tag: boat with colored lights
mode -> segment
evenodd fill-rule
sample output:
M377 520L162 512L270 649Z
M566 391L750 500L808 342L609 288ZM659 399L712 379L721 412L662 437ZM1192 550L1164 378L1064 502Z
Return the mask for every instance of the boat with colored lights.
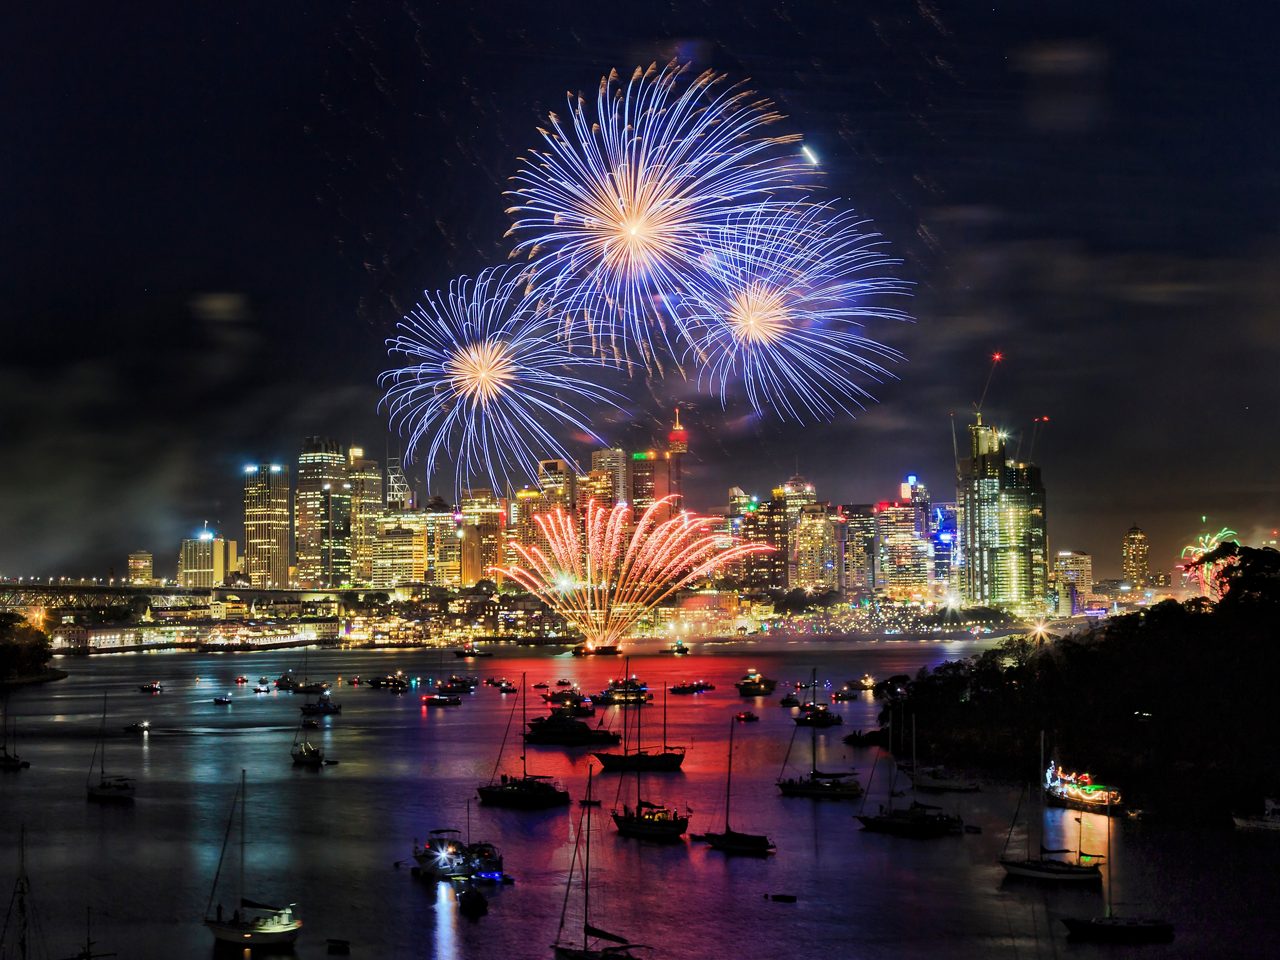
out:
M1126 810L1120 792L1114 788L1094 782L1088 773L1069 773L1051 761L1044 775L1044 796L1046 804L1054 807L1071 809L1111 816L1122 816Z
M776 687L777 681L764 676L752 667L735 685L740 695L750 697L771 695Z

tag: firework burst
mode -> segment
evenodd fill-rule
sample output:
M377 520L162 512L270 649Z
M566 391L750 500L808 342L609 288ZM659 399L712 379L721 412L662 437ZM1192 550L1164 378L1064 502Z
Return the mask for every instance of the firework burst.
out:
M671 332L683 340L682 320L667 307L671 298L699 284L705 239L736 211L766 199L777 191L807 184L814 171L791 148L798 136L770 135L767 128L781 118L772 103L710 71L684 82L682 65L636 69L625 86L614 71L602 79L594 105L570 94L567 124L552 113L548 129L539 128L547 147L530 151L513 180L511 214L515 221L508 234L518 240L513 254L529 256L539 291L556 305L567 326L582 325L590 332L595 349L618 359L640 359L649 365L672 353Z
M615 645L649 612L680 589L749 554L770 551L768 545L736 543L731 536L713 530L718 520L679 511L665 520L676 498L666 497L649 506L632 526L632 510L625 502L608 509L591 501L582 520L561 510L534 517L547 548L512 543L523 563L496 570L536 595L582 633L589 647Z
M474 280L463 276L423 302L397 326L401 335L387 341L388 354L409 357L411 364L382 373L379 383L387 390L382 401L396 430L407 437L406 455L412 460L424 445L427 474L442 453L456 462L456 486L463 489L471 477L486 477L496 490L508 485L513 474L533 477L538 458L553 456L575 462L547 427L559 426L597 438L575 404L612 403L613 393L577 375L584 368L600 368L571 336L565 337L556 322L537 310L525 295L525 271L507 267L483 270Z
M880 272L897 262L882 254L878 235L866 233L851 213L833 213L828 204L789 204L767 204L729 219L718 235L705 240L704 253L707 281L680 303L691 342L687 353L697 357L700 387L718 395L723 406L731 386L741 382L751 406L758 414L768 407L786 420L830 419L872 398L861 383L892 377L882 363L901 359L900 353L862 335L862 324L869 319L907 320L906 313L877 304L883 295L906 293L905 284Z
M1215 600L1221 598L1221 586L1218 575L1222 568L1233 562L1234 558L1225 557L1215 562L1201 562L1204 557L1216 550L1225 542L1234 540L1237 535L1236 531L1224 527L1216 533L1201 535L1194 543L1184 546L1181 554L1184 583L1194 584L1199 594Z

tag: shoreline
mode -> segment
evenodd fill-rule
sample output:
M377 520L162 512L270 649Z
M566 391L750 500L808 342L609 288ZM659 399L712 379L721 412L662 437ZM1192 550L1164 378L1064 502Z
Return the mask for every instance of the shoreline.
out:
M0 680L0 690L17 687L28 686L59 681L65 679L69 676L69 672L56 668L51 667L38 674L30 675Z

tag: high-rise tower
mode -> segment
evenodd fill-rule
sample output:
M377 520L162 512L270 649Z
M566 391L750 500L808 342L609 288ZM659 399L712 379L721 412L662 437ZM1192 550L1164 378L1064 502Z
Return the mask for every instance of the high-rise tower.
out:
M348 477L347 458L338 444L324 437L310 437L305 441L298 460L297 486L295 496L295 545L297 561L297 579L302 586L317 587L339 586L349 582L351 571L351 487Z
M376 460L365 458L363 449L352 446L348 452L348 477L351 487L351 583L369 585L372 581L373 549L377 534L377 522L383 511L383 486L380 465Z
M961 463L957 480L957 504L963 516L961 533L964 597L969 603L994 606L1030 615L1043 612L1047 601L1047 537L1045 493L1038 466L1028 463L1016 462L1006 457L1005 434L983 423L979 413L976 424L970 425L970 456Z
M688 435L679 418L679 408L676 406L674 424L668 435L667 458L669 462L669 494L681 498L676 505L683 508L682 469L682 461L688 450Z
M1136 588L1145 587L1151 578L1149 563L1149 542L1146 534L1135 524L1124 535L1122 543L1122 577Z
M243 552L244 572L253 587L282 589L288 587L290 532L290 496L288 467L280 464L248 464L244 468L244 547Z

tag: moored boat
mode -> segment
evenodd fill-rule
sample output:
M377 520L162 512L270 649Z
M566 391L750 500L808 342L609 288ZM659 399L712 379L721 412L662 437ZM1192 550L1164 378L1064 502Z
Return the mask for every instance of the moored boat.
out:
M105 774L105 730L107 711L107 695L104 691L102 718L98 738L86 783L87 799L91 802L114 804L130 804L134 802L136 790L131 778ZM94 774L95 761L98 767L96 778Z
M1264 802L1264 809L1261 814L1249 815L1233 815L1233 823L1237 829L1251 831L1280 831L1280 804L1268 797Z
M1091 774L1066 772L1052 760L1044 775L1044 799L1049 806L1078 810L1112 816L1122 816L1125 812L1124 801L1118 789L1093 782Z
M777 681L763 676L755 668L751 668L735 685L740 695L750 697L771 695L775 690Z
M724 831L718 832L709 831L699 835L691 835L691 839L709 844L712 848L730 855L766 856L776 851L776 845L765 835L757 835L733 830L730 825L730 815L734 733L736 724L731 722L730 726L726 783Z
M505 732L490 782L477 786L477 794L482 804L527 810L539 810L569 805L571 796L548 776L530 775L527 768L527 750L521 750L521 776L515 777L504 773L498 776L507 737ZM526 678L522 674L521 694L518 700L524 722L526 695L524 687ZM507 725L508 732L510 728L510 718ZM512 716L516 706L513 702Z

